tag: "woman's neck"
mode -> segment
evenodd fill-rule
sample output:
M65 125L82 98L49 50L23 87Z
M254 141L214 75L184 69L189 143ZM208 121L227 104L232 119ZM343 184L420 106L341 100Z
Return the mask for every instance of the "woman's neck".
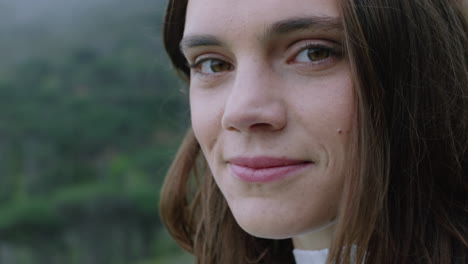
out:
M314 231L296 236L292 238L293 244L295 249L308 250L318 250L328 248L330 248L333 235L335 229L335 225L336 224L332 223L318 230L314 230Z

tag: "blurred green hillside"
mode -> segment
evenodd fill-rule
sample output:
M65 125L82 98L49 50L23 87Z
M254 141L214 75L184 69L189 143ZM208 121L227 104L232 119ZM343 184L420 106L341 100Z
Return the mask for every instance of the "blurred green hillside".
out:
M135 0L131 1L111 0L20 0L0 4L0 260L0 264L127 264L190 263L189 258L181 253L162 228L157 212L159 190L165 173L188 122L188 111L182 83L177 81L162 47L161 38L161 24L165 1Z

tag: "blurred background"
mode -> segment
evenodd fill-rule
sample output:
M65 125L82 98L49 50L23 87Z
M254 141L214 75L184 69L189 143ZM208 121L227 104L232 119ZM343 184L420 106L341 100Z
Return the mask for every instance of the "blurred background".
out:
M190 263L190 256L181 252L162 227L158 215L158 196L164 175L186 128L189 114L184 84L178 81L162 48L161 31L166 0L0 0L0 264L127 264Z

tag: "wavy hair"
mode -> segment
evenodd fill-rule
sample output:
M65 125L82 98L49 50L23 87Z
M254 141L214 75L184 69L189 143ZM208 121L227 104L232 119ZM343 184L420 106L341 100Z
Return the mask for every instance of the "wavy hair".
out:
M462 10L462 1L452 0L342 0L342 18L344 27L345 47L353 74L358 130L355 136L353 169L345 181L342 205L337 217L337 227L328 259L328 263L432 263L443 264L468 263L468 154L468 24ZM160 213L163 223L180 246L194 255L198 264L277 263L294 263L291 240L270 240L253 237L242 230L235 221L224 198L214 181L193 132L189 130L168 172L161 194ZM178 48L184 31L187 0L169 0L164 27L164 39L165 47L176 69L186 81L190 82L190 73L186 60Z

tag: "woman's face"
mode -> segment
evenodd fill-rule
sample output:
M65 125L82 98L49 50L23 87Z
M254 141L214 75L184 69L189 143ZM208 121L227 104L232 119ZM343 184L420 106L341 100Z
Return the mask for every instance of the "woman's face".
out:
M344 178L349 169L349 154L354 104L350 68L341 46L341 24L338 2L333 0L189 0L184 36L180 47L191 65L190 100L193 129L215 179L239 225L250 234L266 238L287 238L320 230L333 222L340 204Z

